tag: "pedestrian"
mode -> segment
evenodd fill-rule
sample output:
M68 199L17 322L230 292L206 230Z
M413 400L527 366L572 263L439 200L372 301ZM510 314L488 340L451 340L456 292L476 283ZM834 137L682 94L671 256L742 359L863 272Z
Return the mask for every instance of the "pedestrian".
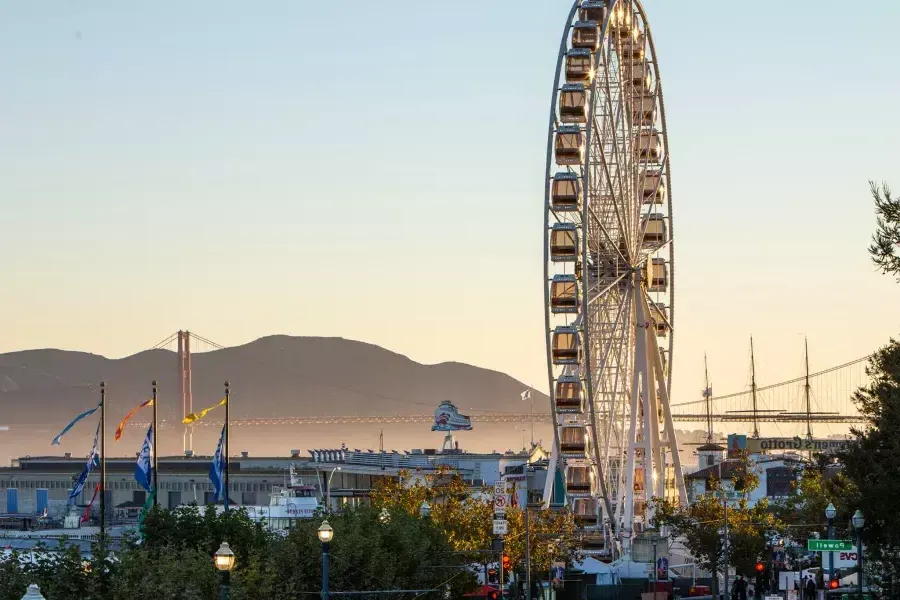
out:
M737 595L737 600L747 600L747 581L743 578L743 574L734 582L734 589Z
M816 600L817 590L815 582L812 576L809 576L806 583L805 588L805 597L809 600Z

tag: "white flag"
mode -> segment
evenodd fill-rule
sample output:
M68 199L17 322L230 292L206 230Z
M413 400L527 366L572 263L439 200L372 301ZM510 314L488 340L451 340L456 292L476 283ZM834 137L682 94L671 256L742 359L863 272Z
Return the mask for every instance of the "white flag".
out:
M521 397L523 401L530 400L531 398L531 390L529 389L521 393Z

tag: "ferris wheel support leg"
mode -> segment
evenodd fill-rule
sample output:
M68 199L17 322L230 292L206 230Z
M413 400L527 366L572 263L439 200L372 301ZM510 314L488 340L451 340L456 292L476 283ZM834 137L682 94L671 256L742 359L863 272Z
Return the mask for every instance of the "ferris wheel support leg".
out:
M631 538L633 531L634 513L635 456L637 449L636 435L637 431L637 423L640 413L640 374L637 368L632 368L632 392L628 436L626 440L627 457L625 485L623 524L621 538L622 538L623 554L627 561L631 559ZM634 302L635 312L638 303Z
M675 436L674 423L671 412L670 400L666 384L659 387L665 423L665 432L667 443L672 455L672 459L680 505L687 505L687 499L685 483L681 467L677 440ZM651 341L654 359L653 367L659 381L665 381L657 340L654 337ZM646 304L646 298L642 301Z
M556 472L560 461L557 437L555 434L548 464L548 469L543 494L542 504L544 508L548 508L552 502L553 494L553 488L556 477Z
M650 500L654 488L652 479L658 436L658 428L653 430L652 425L655 412L655 403L651 397L651 383L650 372L647 357L648 343L647 345L648 315L641 297L638 301L636 325L637 329L636 359L635 372L640 374L643 415L642 421L643 433L644 499L644 527L648 527L651 516ZM643 295L638 290L637 295Z

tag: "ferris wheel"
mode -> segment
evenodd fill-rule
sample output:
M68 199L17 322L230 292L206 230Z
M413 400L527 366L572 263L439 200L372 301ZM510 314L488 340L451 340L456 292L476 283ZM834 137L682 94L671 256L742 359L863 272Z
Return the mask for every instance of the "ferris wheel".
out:
M652 497L687 502L669 404L674 327L674 256L670 157L659 67L648 20L639 0L576 0L566 20L554 79L548 136L545 189L544 261L547 361L555 435L544 503L568 503L581 529L584 554L630 553L632 537L648 527L653 515Z

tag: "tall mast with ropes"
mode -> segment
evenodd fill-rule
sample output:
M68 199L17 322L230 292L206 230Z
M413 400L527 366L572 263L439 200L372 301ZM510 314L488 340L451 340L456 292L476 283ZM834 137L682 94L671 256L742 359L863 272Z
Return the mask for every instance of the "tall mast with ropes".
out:
M751 389L753 413L753 438L759 438L758 415L757 388L755 373L755 360L752 335L750 339L751 361Z
M707 356L705 352L704 355L705 387L703 393L706 402L707 430L707 443L709 444L713 443L713 436L712 413L711 400L712 394L708 374Z

